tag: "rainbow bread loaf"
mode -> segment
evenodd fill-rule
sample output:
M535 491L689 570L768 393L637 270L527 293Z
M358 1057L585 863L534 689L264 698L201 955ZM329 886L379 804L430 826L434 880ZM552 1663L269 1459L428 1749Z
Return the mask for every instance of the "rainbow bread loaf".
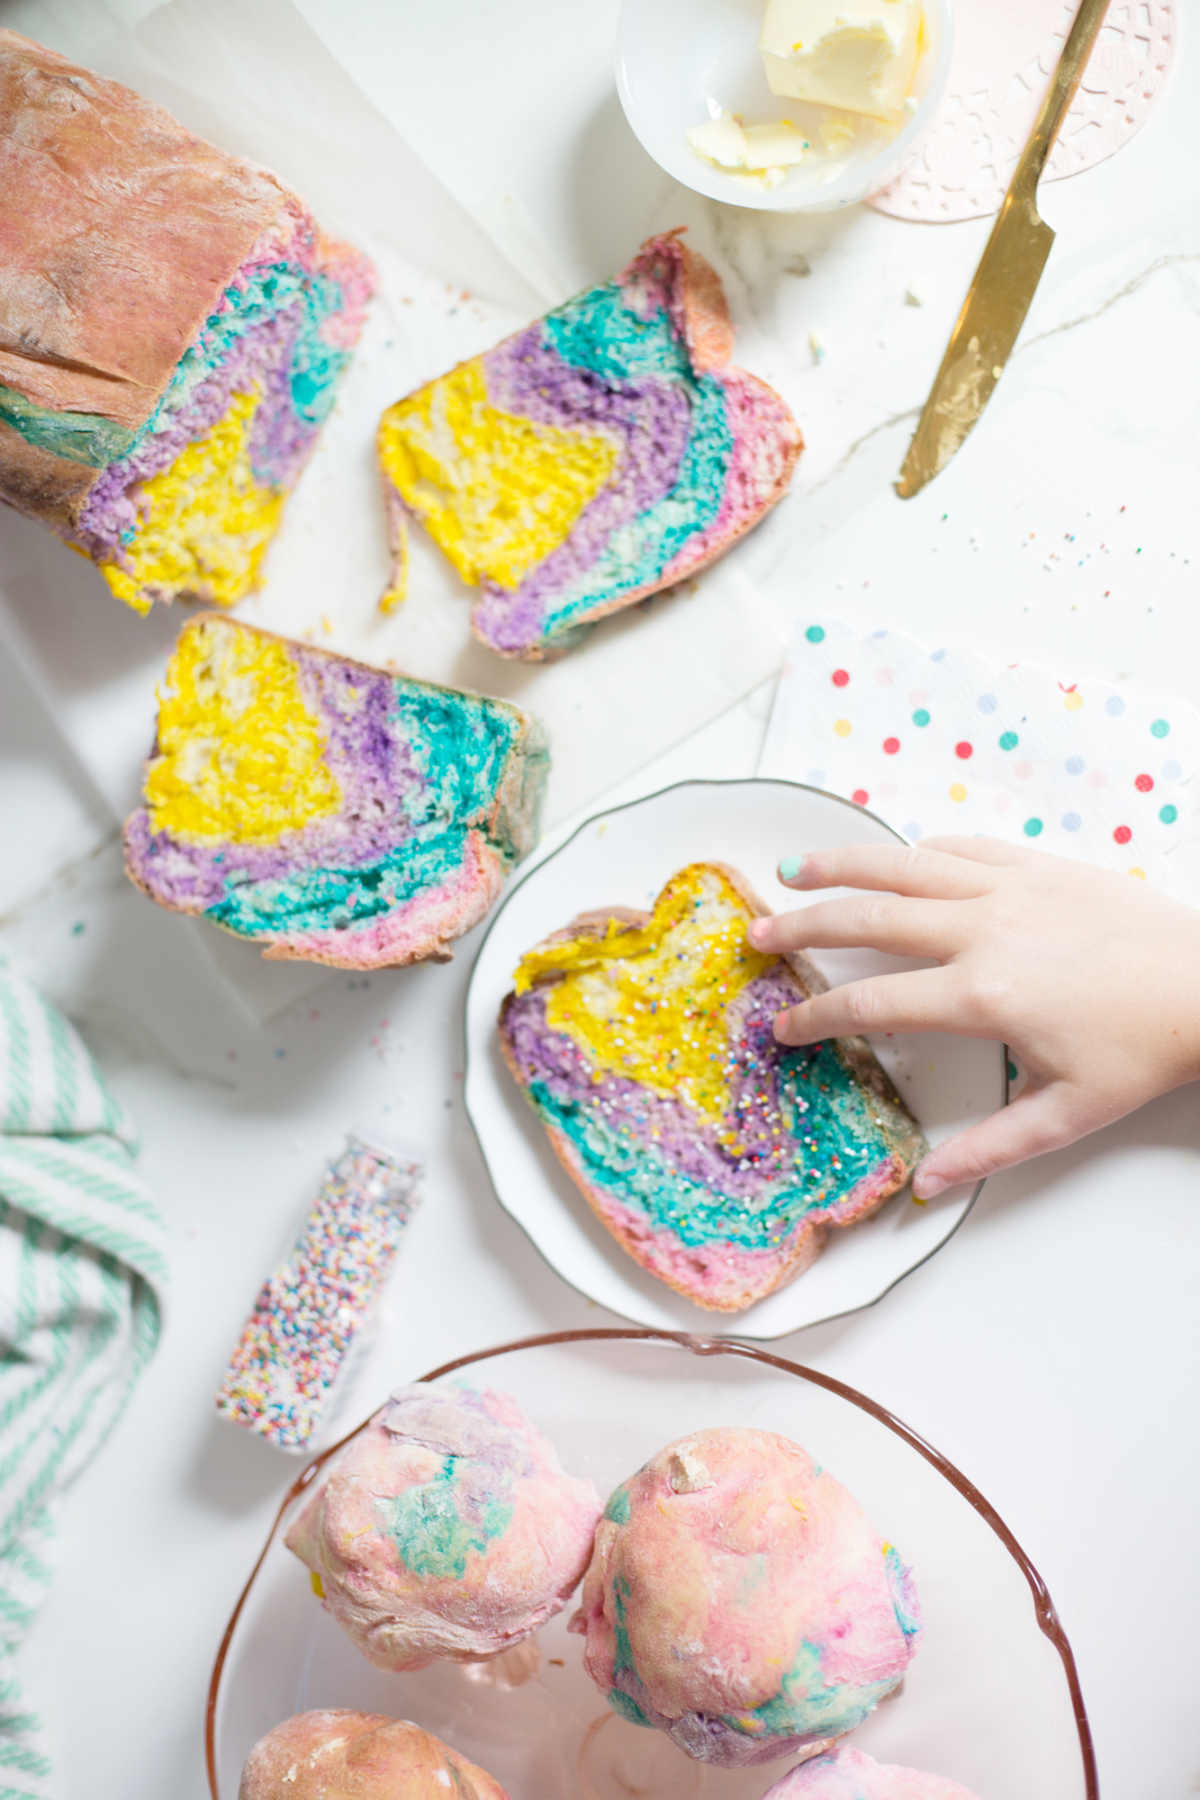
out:
M758 521L785 491L803 439L787 408L772 388L730 364L734 333L716 272L673 233L650 240L618 278L581 294L487 352L461 365L387 410L379 427L379 447L399 569L404 561L404 514L417 516L466 580L480 589L471 624L478 639L502 655L536 660L565 647L582 626L697 572Z
M261 559L318 433L363 322L374 276L365 256L324 238L301 202L268 171L211 147L158 107L8 30L0 33L0 498L52 527L99 566L113 592L138 609L182 595L230 605L256 586Z
M533 846L548 757L539 725L512 705L393 674L253 628L221 614L201 614L181 631L160 694L157 739L144 777L144 803L125 826L126 868L136 884L161 905L204 916L263 947L264 955L366 969L450 957L449 944L479 921L494 902L507 869Z
M806 1762L771 1788L763 1800L977 1800L976 1796L956 1782L908 1768L881 1764L859 1751L847 1747Z
M413 1671L439 1660L473 1662L502 1655L522 1643L563 1609L587 1567L602 1506L592 1483L565 1471L555 1449L510 1396L490 1390L422 1385L399 1389L336 1456L286 1533L285 1543L312 1573L322 1603L374 1665L394 1671Z
M825 985L807 961L758 953L746 940L746 923L766 911L735 872L717 863L695 863L672 877L649 915L615 910L585 915L523 958L499 1017L505 1060L545 1125L554 1150L603 1224L644 1268L702 1307L731 1312L747 1307L809 1267L831 1231L869 1216L906 1182L925 1149L923 1136L863 1039L836 1040L792 1050L776 1044L771 1025L776 1013Z
M493 1778L414 1723L378 1715L344 1710L325 1710L296 1715L276 1727L253 1747L242 1774L238 1800L508 1800L507 1794Z
M617 1712L636 1723L657 1728L698 1761L740 1767L790 1755L817 1753L862 1722L879 1702L898 1687L916 1650L921 1623L912 1576L895 1547L883 1541L851 1494L797 1444L774 1433L746 1428L694 1432L658 1453L612 1494L600 1524L573 1629L584 1633L586 1670Z

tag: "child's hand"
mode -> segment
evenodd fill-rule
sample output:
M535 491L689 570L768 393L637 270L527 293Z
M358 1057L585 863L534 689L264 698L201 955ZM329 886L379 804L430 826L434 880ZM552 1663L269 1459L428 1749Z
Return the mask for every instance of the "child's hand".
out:
M773 952L867 946L898 955L934 959L939 968L887 974L845 984L777 1016L775 1035L787 1045L862 1033L940 1031L1004 1041L1016 1050L1031 1075L1028 1088L1013 1104L932 1151L915 1176L914 1193L925 1198L1068 1144L1170 1089L1200 1077L1200 912L1162 897L1137 880L986 838L927 839L919 848L846 848L780 864L780 879L794 890L847 886L867 891L755 922L748 931L755 946Z

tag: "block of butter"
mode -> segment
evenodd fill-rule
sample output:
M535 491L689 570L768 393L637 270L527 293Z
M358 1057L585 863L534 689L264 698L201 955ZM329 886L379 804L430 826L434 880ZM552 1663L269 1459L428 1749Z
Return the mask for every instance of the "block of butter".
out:
M893 122L903 118L922 45L921 0L768 0L759 42L768 83L775 94L868 115Z

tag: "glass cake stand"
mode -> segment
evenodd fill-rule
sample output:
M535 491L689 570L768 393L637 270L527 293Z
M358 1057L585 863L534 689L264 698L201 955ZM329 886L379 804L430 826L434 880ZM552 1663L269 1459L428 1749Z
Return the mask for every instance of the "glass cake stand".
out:
M509 1392L556 1444L568 1469L591 1476L603 1496L659 1449L690 1430L734 1424L777 1431L798 1441L846 1485L914 1569L925 1622L923 1640L902 1688L854 1734L854 1743L878 1758L953 1777L987 1800L1098 1800L1095 1762L1074 1657L1044 1583L1008 1527L965 1475L883 1407L840 1381L742 1342L629 1329L564 1332L475 1352L426 1375L428 1382L456 1379ZM581 1638L567 1633L570 1606L539 1634L536 1655L511 1653L497 1665L440 1665L412 1674L389 1674L370 1665L311 1594L307 1570L283 1547L283 1532L329 1450L291 1485L222 1639L210 1683L206 1724L207 1771L212 1800L236 1800L242 1763L255 1740L291 1714L315 1708L347 1707L414 1719L494 1775L517 1800L757 1800L788 1768L787 1760L737 1772L697 1765L660 1734L616 1718L583 1671Z

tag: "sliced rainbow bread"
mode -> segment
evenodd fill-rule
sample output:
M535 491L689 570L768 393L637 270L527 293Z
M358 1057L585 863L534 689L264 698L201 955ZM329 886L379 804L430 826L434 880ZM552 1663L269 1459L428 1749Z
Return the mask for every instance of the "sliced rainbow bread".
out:
M301 201L267 170L212 147L140 96L11 31L0 30L0 480L0 498L50 526L98 565L113 592L138 610L179 595L230 606L258 584L261 561L332 402L363 322L375 276L365 256L325 239Z
M825 985L804 959L762 954L746 941L746 924L767 911L735 872L718 863L693 863L672 877L647 915L614 910L584 915L523 958L499 1016L504 1059L547 1129L552 1147L602 1223L641 1266L702 1307L730 1312L744 1309L801 1273L820 1253L831 1229L864 1220L905 1184L926 1147L921 1132L864 1040L855 1038L785 1049L773 1037L773 1016Z
M205 917L262 946L264 955L368 969L450 957L449 945L482 918L498 895L505 872L533 846L549 757L539 724L510 704L397 675L213 614L203 614L183 627L160 691L157 738L145 774L144 803L125 826L126 867L133 881L161 905Z
M759 520L785 491L803 439L785 404L769 386L730 363L734 334L720 281L712 268L672 233L648 241L621 275L572 299L525 329L391 406L381 419L378 442L401 582L406 513L418 517L467 582L478 587L471 628L480 640L502 655L536 660L566 648L584 625L698 572Z

